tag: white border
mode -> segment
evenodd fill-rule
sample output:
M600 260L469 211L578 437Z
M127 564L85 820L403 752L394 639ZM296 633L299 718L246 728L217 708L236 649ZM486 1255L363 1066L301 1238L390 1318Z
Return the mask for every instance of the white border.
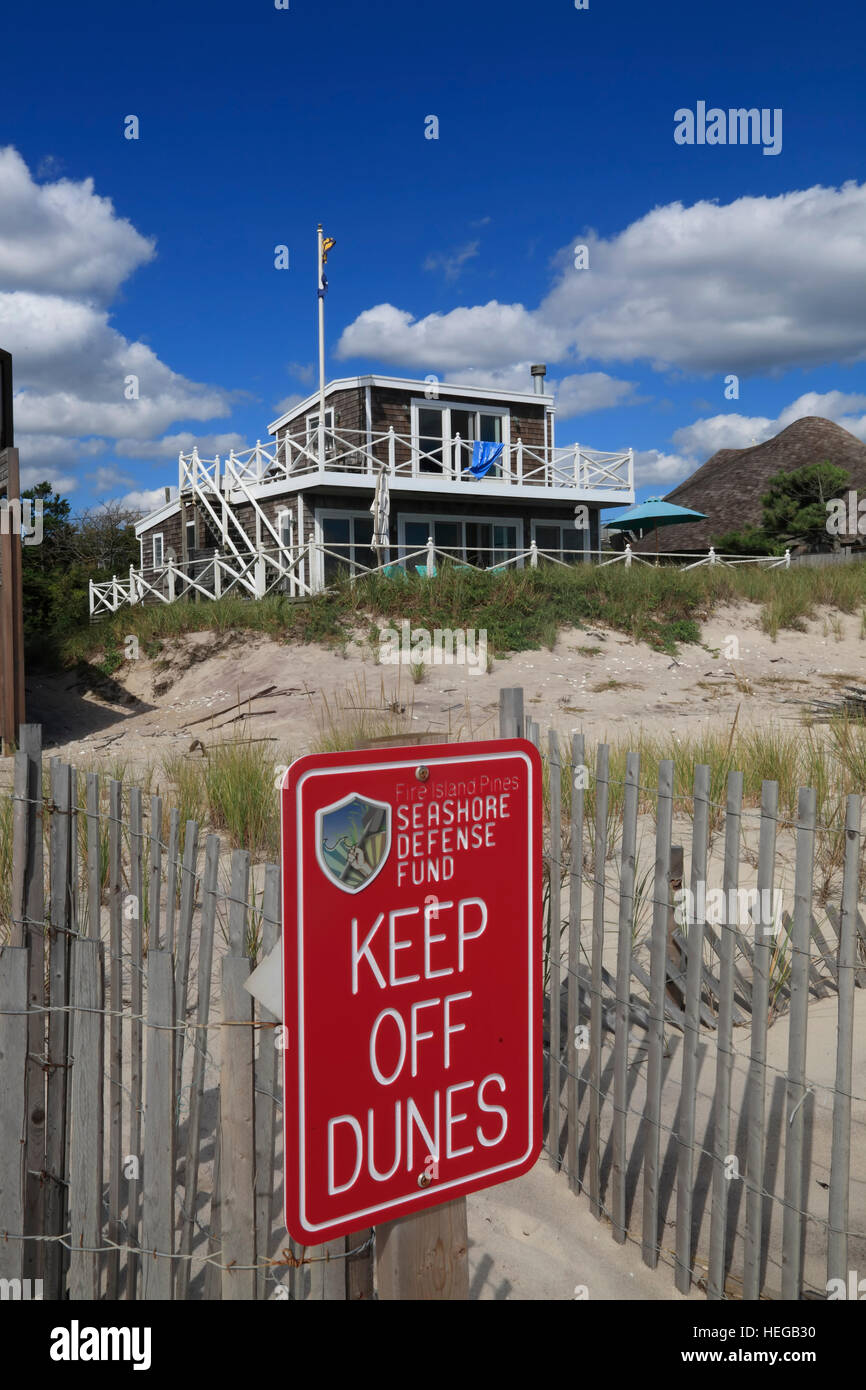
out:
M335 1216L328 1222L311 1224L306 1217L305 1086L303 987L304 980L303 927L303 835L297 835L295 851L296 888L297 979L298 985L297 1012L298 1029L297 1048L298 1102L298 1215L305 1234L326 1232L334 1227L399 1207L418 1198L417 1186L403 1196L372 1206ZM534 957L535 911L533 896L535 876L532 863L534 836L534 769L530 755L516 749L506 751L493 747L489 753L445 757L425 756L425 767L441 767L515 758L525 762L528 778L527 853L530 868L527 885L527 944L528 986L527 1049L530 1059L534 1054L536 963ZM526 1162L534 1147L534 1061L528 1073L527 1147L519 1158L438 1184L435 1190L440 1192L519 1167ZM355 774L385 768L394 771L417 767L419 758L415 757L397 762L378 762L311 768L299 777L295 790L295 825L302 826L301 809L303 787L310 777ZM287 1207L290 1176L288 1144L284 1142L284 1200ZM281 847L285 851L283 811L284 796L281 790ZM287 1043L284 1053L284 1070L288 1071L290 1047ZM283 879L287 870L286 854L282 854ZM283 970L283 999L286 1000L285 975ZM282 954L283 963L289 945L286 941Z

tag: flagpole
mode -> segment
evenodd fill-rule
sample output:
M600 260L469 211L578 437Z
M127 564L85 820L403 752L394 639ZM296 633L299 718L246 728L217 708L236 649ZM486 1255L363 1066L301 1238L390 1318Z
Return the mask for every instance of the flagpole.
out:
M319 415L318 438L319 466L324 469L325 457L325 346L324 323L323 244L323 226L319 223L317 236L318 242L318 315L319 347Z

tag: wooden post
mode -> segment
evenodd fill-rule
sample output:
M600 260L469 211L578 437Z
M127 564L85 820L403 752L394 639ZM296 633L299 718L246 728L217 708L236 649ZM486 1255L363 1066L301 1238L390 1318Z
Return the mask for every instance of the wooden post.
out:
M461 1198L376 1227L377 1288L380 1301L459 1301L469 1299L468 1265L468 1239L466 1225L466 1200Z

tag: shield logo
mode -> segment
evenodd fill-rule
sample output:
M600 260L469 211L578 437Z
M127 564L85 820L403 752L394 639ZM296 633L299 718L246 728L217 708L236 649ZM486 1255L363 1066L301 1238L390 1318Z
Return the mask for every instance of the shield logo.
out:
M343 891L354 894L368 886L376 877L385 863L391 848L391 805L351 793L339 801L316 812L316 855L321 868L328 878Z

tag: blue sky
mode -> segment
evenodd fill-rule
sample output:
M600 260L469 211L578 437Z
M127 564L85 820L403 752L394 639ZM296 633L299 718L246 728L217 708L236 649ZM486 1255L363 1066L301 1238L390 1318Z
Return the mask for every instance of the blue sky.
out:
M26 481L49 477L79 508L112 496L143 502L177 478L176 451L198 441L203 454L254 443L281 406L311 390L316 350L315 231L318 220L338 242L329 262L328 377L370 372L529 386L528 364L545 360L558 393L557 443L637 451L639 497L666 492L719 447L750 445L804 414L828 415L866 440L866 181L862 68L866 20L862 3L731 0L723 7L596 0L580 11L571 0L348 4L293 0L286 11L264 1L72 5L50 2L1 21L5 97L0 114L0 344L16 354L17 432ZM706 107L782 110L782 151L770 156L757 144L676 144L674 113ZM140 377L140 400L123 399L127 374ZM274 269L276 245L289 246L291 269ZM139 117L140 139L124 139L124 117ZM589 246L589 269L574 269L575 245ZM424 139L427 116L439 117L439 139ZM727 375L739 376L739 398L725 399Z

